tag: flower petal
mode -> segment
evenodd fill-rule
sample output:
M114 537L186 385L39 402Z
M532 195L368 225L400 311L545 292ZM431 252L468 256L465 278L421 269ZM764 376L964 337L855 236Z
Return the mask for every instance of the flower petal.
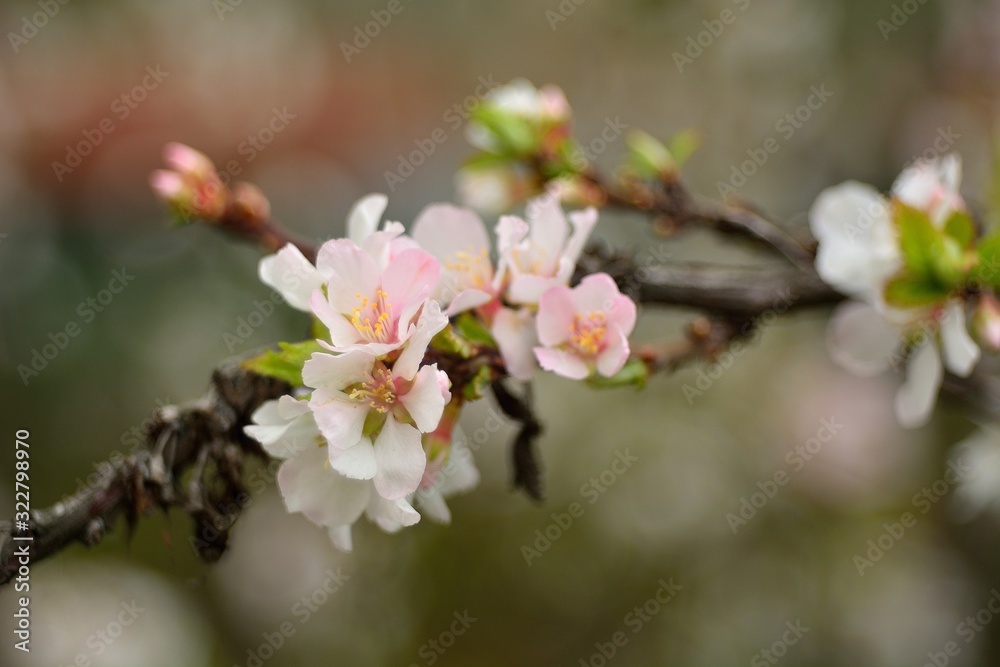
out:
M323 388L339 391L352 384L359 382L371 371L376 359L375 355L363 350L353 350L340 354L329 354L321 352L314 353L304 364L302 370L302 375L305 386L315 389Z
M297 400L287 394L279 399L265 402L254 412L251 418L254 423L243 428L245 433L259 442L268 454L279 459L291 458L308 446L316 446L320 433L310 412L308 402Z
M348 215L347 224L348 238L359 245L369 236L376 231L380 220L387 206L388 200L387 196L379 193L367 195L354 204Z
M370 438L363 437L358 444L344 450L329 449L330 464L332 468L348 478L365 480L374 478L377 468L373 445Z
M412 386L406 393L400 395L399 399L414 422L418 430L423 433L429 433L435 429L440 421L445 406L450 398L450 393L446 395L441 390L442 380L447 384L448 376L435 365L424 366L416 373Z
M390 500L381 497L377 494L371 494L366 512L367 516L383 530L390 533L395 532L404 527L416 524L421 517L405 498Z
M532 349L538 342L534 319L528 309L515 310L508 308L500 308L495 315L491 332L496 341L508 373L517 380L526 381L531 379L537 370L537 364Z
M549 193L529 201L527 205L527 216L531 228L530 239L540 264L535 273L554 276L569 233L569 225L563 212L558 198Z
M465 289L457 294L448 305L446 315L451 316L479 307L488 303L494 298L494 294L478 289Z
M908 362L906 383L898 390L895 400L896 415L900 424L906 428L914 428L926 424L932 413L943 375L941 360L936 345L933 341L927 341L917 350Z
M426 463L426 456L422 447L420 434L417 429L410 425L397 422L390 412L375 443L375 452L378 469L374 478L375 488L379 495L388 500L399 499L415 491L421 481Z
M323 447L307 448L298 456L284 462L278 470L277 481L287 509L291 512L300 512L315 523L328 527L348 525L356 521L368 504L371 491L371 482L347 479L326 465L327 453Z
M966 327L966 316L963 300L950 300L946 305L940 331L945 364L950 371L961 377L968 377L979 360L981 354L980 349L971 337Z
M535 347L534 354L539 364L543 369L551 371L561 376L576 380L581 380L590 376L591 370L587 363L577 354L571 351L557 348Z
M572 329L577 311L574 304L573 291L568 287L560 285L549 288L544 293L539 300L539 308L536 320L538 340L543 346L557 346L569 340L572 334Z
M565 276L566 281L570 278L577 262L591 233L597 222L598 216L596 208L589 207L581 211L571 211L568 215L573 230L561 254L561 261L568 262L571 267L569 274Z
M630 354L630 347L627 338L622 330L616 325L612 325L607 328L606 339L606 347L597 355L596 364L598 373L606 377L611 377L623 368Z
M902 333L900 329L886 321L879 312L869 304L856 301L847 301L838 306L832 316L827 329L827 343L831 356L836 363L853 374L864 377L870 377L884 372L890 365L892 354L902 345Z
M351 552L353 547L352 532L352 525L343 525L328 528L328 534L332 543L336 549L345 552Z
M323 277L295 245L289 243L276 253L260 260L258 271L259 277L262 282L278 291L288 304L295 309L308 312L310 296L323 285Z
M319 389L313 393L310 403L317 425L331 447L341 450L345 450L357 444L362 438L363 427L369 410L368 406L347 399L341 392L325 389Z
M436 302L428 301L424 306L413 334L407 339L405 347L393 366L393 376L411 380L417 372L429 344L433 337L448 325L448 318L441 312L440 307Z
M421 212L414 223L411 234L420 246L443 263L454 258L457 252L465 252L475 255L490 248L488 233L482 220L474 211L449 204L431 204Z
M323 244L318 252L317 261L317 269L328 279L327 299L334 310L340 313L351 313L364 297L373 298L379 285L380 270L374 259L354 242L348 239L336 239Z

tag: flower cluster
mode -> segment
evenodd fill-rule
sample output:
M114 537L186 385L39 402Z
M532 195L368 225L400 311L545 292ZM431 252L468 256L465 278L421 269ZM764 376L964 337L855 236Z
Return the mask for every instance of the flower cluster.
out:
M962 166L956 155L917 162L900 174L887 198L869 186L852 181L824 190L811 208L810 223L819 245L815 268L823 279L852 299L839 306L828 328L828 342L834 360L858 375L873 375L906 362L907 380L896 395L895 410L900 423L908 427L920 426L930 418L945 368L958 376L967 377L980 359L980 349L967 327L967 311L974 306L981 339L990 343L997 338L997 305L982 289L997 284L997 236L977 240L978 232L959 190Z
M568 285L584 245L598 218L594 208L565 215L555 197L543 197L531 203L526 220L506 215L497 223L497 262L492 261L488 230L475 212L445 204L430 205L417 217L409 237L399 222L379 224L388 202L383 195L370 195L356 204L347 220L348 237L329 241L320 247L314 265L292 244L261 260L259 271L262 281L280 292L290 306L311 313L323 334L293 351L301 356L301 385L295 394L260 406L246 430L272 456L283 459L277 482L289 510L300 512L329 531L335 544L350 549L352 524L363 514L387 532L418 522L414 501L434 519L449 520L443 496L474 486L479 477L469 455L453 442L454 427L466 393L454 391L447 373L426 360L457 336L449 318L471 317L501 357L508 374L528 381L540 367L573 379L616 375L629 357L628 337L635 325L636 307L606 274L589 275L574 289Z

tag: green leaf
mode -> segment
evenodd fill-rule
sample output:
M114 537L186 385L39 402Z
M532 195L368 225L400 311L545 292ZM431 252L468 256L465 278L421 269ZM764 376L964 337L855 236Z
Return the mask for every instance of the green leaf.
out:
M432 348L449 354L453 354L465 359L471 358L475 352L475 347L471 343L456 332L454 326L450 324L432 338L430 345Z
M945 234L956 241L962 249L970 247L976 236L976 231L975 224L969 214L963 211L955 211L948 219L945 223L944 228Z
M277 378L297 387L303 385L302 374L302 365L316 352L324 350L314 339L297 343L278 343L279 350L267 350L263 353L244 362L244 367L260 375Z
M966 259L966 254L957 241L949 236L943 236L934 241L931 247L931 263L933 276L939 285L951 288L959 286L967 278Z
M678 170L684 165L693 154L697 151L701 144L701 134L696 130L688 129L677 133L669 139L667 146L669 151L672 156Z
M498 153L516 156L523 156L533 154L539 142L538 131L527 120L504 110L488 105L481 105L472 112L472 119L481 125L494 136L499 145Z
M634 386L638 389L644 388L648 380L649 374L649 368L641 359L630 358L620 371L611 377L606 377L599 375L592 375L587 379L587 383L594 388L603 389L630 386Z
M917 277L923 279L931 277L933 273L933 252L934 244L941 236L926 213L897 201L895 205L894 221L899 232L901 250L902 250L904 266Z
M974 276L995 289L1000 289L1000 229L981 240L978 246L977 251L980 260L978 268Z
M469 312L462 312L455 320L454 325L457 332L467 340L477 344L495 348L497 345L493 337L480 318Z
M488 366L481 366L474 377L463 387L462 394L467 401L474 401L483 397L493 378L491 370Z
M902 308L911 308L936 304L947 299L949 290L932 280L919 279L911 275L904 274L890 280L885 287L884 295L886 302L890 305Z
M664 144L650 134L638 129L630 129L626 135L625 139L629 152L630 165L642 178L654 178L670 172L676 171L676 161Z

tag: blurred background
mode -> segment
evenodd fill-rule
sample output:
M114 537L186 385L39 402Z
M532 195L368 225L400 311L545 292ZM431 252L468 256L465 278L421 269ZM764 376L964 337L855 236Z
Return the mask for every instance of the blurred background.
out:
M305 317L285 307L265 313L270 291L256 279L258 251L201 227L174 229L146 185L167 141L181 141L202 150L237 180L254 181L269 195L276 218L310 239L342 235L349 205L369 191L390 193L389 218L409 223L426 203L456 200L454 173L471 150L463 136L464 105L492 85L518 77L562 86L574 110L576 135L586 145L614 120L663 137L690 127L705 140L685 171L693 190L713 199L751 152L773 136L780 147L737 191L792 228L805 226L808 207L821 188L851 177L887 189L902 166L918 155L958 150L965 162L964 194L977 211L986 203L1000 72L1000 1L733 0L681 1L325 2L241 0L75 3L46 0L0 4L0 24L6 37L0 68L0 386L3 395L0 512L13 513L13 433L30 429L32 504L45 507L82 486L98 461L133 448L144 423L156 407L201 396L216 364L261 345L301 337ZM185 515L150 516L129 539L121 524L97 549L73 548L32 568L33 653L14 651L10 631L15 592L0 588L0 663L10 665L362 666L459 665L983 665L1000 664L1000 622L994 623L1000 532L995 516L956 511L946 459L964 463L952 446L977 428L964 411L944 402L930 427L905 433L894 424L890 401L900 378L854 379L830 364L824 344L825 311L780 318L725 369L699 366L654 379L645 391L596 392L552 376L536 382L549 499L539 506L510 491L507 449L513 430L487 401L471 407L462 419L483 478L477 491L449 502L455 517L447 529L426 521L393 537L365 525L356 530L354 554L335 553L321 530L285 512L268 471L234 532L231 551L214 567L197 561ZM660 240L639 217L607 211L595 234L651 263L696 260L764 262L751 251L707 234ZM677 335L692 314L646 309L634 339L657 340ZM408 176L400 167L436 131L444 137ZM20 371L49 343L61 348L36 375ZM594 161L611 169L625 149L611 140ZM825 101L801 112L814 90L826 90Z

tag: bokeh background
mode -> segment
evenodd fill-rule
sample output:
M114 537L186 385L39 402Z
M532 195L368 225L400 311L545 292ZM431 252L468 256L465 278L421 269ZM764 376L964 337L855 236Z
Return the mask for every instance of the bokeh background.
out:
M686 128L700 129L705 143L685 171L692 188L710 198L752 150L774 135L781 147L738 191L792 228L804 226L809 205L821 188L852 177L887 189L899 168L942 138L965 158L965 192L974 209L986 212L1000 69L1000 1L815 0L417 2L410 0L348 61L344 47L390 3L221 0L47 2L0 4L0 239L0 390L3 398L0 511L12 513L14 431L30 428L32 505L46 506L79 487L98 461L135 445L134 435L157 406L201 396L214 366L234 355L302 333L303 316L279 307L245 338L231 339L270 293L256 278L257 251L201 227L173 229L145 183L167 141L188 142L265 190L278 220L315 240L340 235L350 203L373 190L390 193L389 217L408 223L426 203L455 200L454 172L471 151L453 111L486 82L522 77L561 85L574 108L576 134L586 144L614 118L662 137ZM147 518L130 538L121 525L96 549L73 548L32 568L33 651L29 657L11 648L12 588L0 589L0 663L10 665L352 665L833 665L1000 665L1000 623L990 611L966 627L1000 587L995 516L958 511L944 463L976 425L968 413L945 401L929 427L904 433L893 423L891 402L898 375L859 381L831 365L824 344L825 311L783 317L691 402L684 395L704 365L654 379L645 391L596 392L550 376L536 382L549 499L539 506L510 491L506 452L513 429L484 401L462 418L483 477L477 491L452 500L453 524L446 528L426 522L393 537L361 525L352 555L334 552L319 529L285 512L272 483L254 496L221 563L206 567L192 553L190 521L181 514ZM637 217L608 211L596 236L639 254L642 261L766 262L752 251L704 233L661 240ZM692 314L646 309L635 339L654 341L677 335ZM71 322L81 329L38 376L23 380L17 369ZM391 192L385 176L439 127L447 139ZM790 478L735 534L729 518L782 469ZM814 85L834 94L789 136L776 130L778 121L805 103ZM799 470L786 455L820 434L824 418L842 425ZM99 311L85 303L107 287L116 270L135 277ZM594 161L613 169L624 145L613 141ZM859 574L858 562L880 538L889 548ZM918 520L898 539L883 536L908 511ZM565 529L555 519L573 503L584 509ZM606 472L625 451L637 460L620 474ZM690 48L689 37L703 52L679 68L676 55ZM664 582L680 587L666 604L654 601ZM935 503L914 500L927 487ZM735 19L718 31L724 9Z

